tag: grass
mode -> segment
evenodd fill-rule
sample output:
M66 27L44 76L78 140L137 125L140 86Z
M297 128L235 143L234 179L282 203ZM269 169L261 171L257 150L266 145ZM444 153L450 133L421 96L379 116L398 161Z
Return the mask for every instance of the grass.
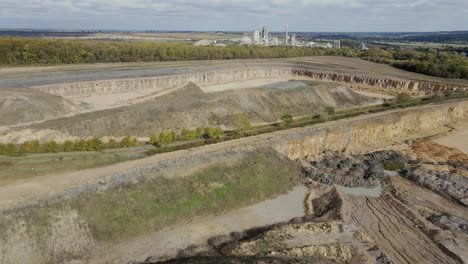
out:
M78 197L52 202L21 210L21 214L6 218L12 221L19 221L23 219L30 225L29 229L31 234L38 243L44 243L48 238L49 233L46 229L52 220L48 216L53 215L58 211L75 210L89 227L94 238L101 242L109 242L118 241L189 221L195 217L213 215L249 205L273 197L286 191L297 184L301 172L295 163L284 158L272 151L263 151L250 154L239 162L233 165L217 164L202 170L190 176L181 178L167 178L157 175L150 179L136 184L128 184L103 191L83 194ZM0 231L5 230L11 223L7 220L0 224Z
M138 159L144 157L146 149L127 149L110 150L99 152L80 152L58 153L28 154L13 157L0 155L0 184L4 184L12 181L50 174L72 171L105 166L125 161Z

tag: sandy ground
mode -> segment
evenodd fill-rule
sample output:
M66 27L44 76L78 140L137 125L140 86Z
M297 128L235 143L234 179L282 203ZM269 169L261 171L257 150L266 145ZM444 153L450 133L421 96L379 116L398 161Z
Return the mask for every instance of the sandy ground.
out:
M361 91L357 90L351 88L354 92L359 94L375 98L382 99L390 99L395 98L395 96L384 94L377 93L365 91Z
M444 145L450 147L456 148L462 151L466 154L468 154L468 121L464 120L450 126L454 128L454 130L447 135L434 139L434 141L442 145Z
M194 244L201 245L205 244L210 237L228 234L232 232L238 232L253 228L277 223L287 221L293 218L304 216L304 211L303 202L308 190L306 187L298 186L289 193L257 204L230 212L219 216L215 216L198 219L185 225L181 225L134 239L112 247L109 251L99 253L87 261L87 263L130 263L130 261L144 261L148 256L157 257L174 257L178 250L183 249Z
M206 93L212 92L216 92L230 90L242 89L255 88L262 86L279 82L284 81L288 81L285 79L256 79L254 80L250 80L220 84L210 85L201 87L202 91Z

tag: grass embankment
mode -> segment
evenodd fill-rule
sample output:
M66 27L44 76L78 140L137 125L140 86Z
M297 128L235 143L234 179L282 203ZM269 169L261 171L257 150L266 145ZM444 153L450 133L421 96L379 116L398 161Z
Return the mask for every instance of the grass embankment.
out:
M14 213L0 221L0 233L9 234L5 231L14 226L13 222L25 221L28 236L38 245L48 245L50 241L50 228L55 215L75 211L89 228L94 239L99 242L110 243L158 230L168 226L186 222L194 217L212 215L256 203L283 193L297 184L300 174L300 170L294 162L286 159L271 150L247 154L244 159L232 165L222 163L203 169L188 177L168 178L158 175L136 184L128 184L98 192L83 194L77 197L55 201L25 209L20 209L20 213ZM8 242L8 237L3 236L4 242Z
M44 175L85 169L105 166L125 161L138 159L146 156L146 152L148 148L128 148L124 149L108 150L98 152L72 152L31 154L19 156L8 156L0 155L0 185L13 181Z

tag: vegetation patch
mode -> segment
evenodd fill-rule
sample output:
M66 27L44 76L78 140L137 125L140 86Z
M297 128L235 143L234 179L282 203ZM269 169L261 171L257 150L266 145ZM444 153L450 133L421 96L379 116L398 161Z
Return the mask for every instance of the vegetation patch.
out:
M388 162L384 164L384 169L390 171L394 171L401 170L405 168L405 164L400 162Z

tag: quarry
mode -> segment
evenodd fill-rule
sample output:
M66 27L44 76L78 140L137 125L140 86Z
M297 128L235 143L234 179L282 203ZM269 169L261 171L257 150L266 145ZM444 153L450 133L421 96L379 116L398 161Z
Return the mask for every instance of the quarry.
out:
M398 70L389 66L352 58L330 57L304 57L283 59L110 64L0 68L0 144L20 145L30 141L63 143L82 139L99 138L105 143L131 136L138 140L137 146L85 152L30 153L9 157L0 155L0 263L376 263L468 263L468 99L464 96L468 89L467 80L437 78ZM151 134L172 131L178 135L185 129L191 130L204 127L220 127L229 139L218 138L207 144L199 144L170 151L146 154L159 149L185 144L184 140L160 146L148 143ZM405 105L397 101L403 92L421 104ZM248 120L248 128L237 119ZM313 121L302 125L301 120Z

